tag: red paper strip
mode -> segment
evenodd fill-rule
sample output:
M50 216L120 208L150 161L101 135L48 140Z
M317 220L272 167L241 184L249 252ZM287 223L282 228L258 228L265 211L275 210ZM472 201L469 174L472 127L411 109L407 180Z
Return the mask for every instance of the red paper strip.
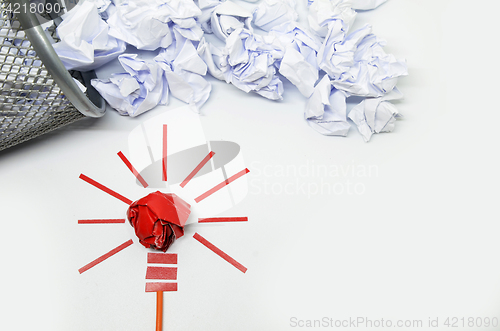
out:
M198 218L198 223L203 223L222 222L241 222L248 221L248 218L246 217L215 217L213 218Z
M149 282L151 283L146 283L145 292L152 292L171 291L177 291L177 283L171 283L153 282Z
M232 176L226 180L222 182L203 194L196 198L194 200L198 203L212 194L216 192L230 183L244 175L249 172L250 172L246 167L245 169Z
M199 164L184 180L180 185L183 189L187 183L199 172L208 161L212 158L215 153L212 150Z
M133 242L131 239L126 242L113 249L112 250L93 261L78 270L80 274L81 274L89 269L102 262L113 255L119 252L125 248L133 244Z
M167 125L163 125L163 147L162 152L163 150L162 159L162 179L163 181L167 181Z
M130 200L126 198L114 191L99 183L88 177L83 174L82 173L79 177L79 178L85 181L103 191L122 201L128 205L130 205L133 201Z
M159 279L172 280L176 280L177 278L177 268L175 267L152 267L148 266L147 268L146 279Z
M147 263L151 263L170 264L177 264L177 254L163 253L148 253L147 259Z
M125 219L92 219L90 220L78 220L78 224L100 224L119 223L125 223Z
M144 188L148 187L148 184L147 183L134 167L132 165L129 160L125 157L123 153L121 151L117 153L117 154L125 164L128 168L134 175L139 181L143 186Z
M247 271L247 268L242 265L211 243L203 237L197 233L195 233L193 237L193 238L197 240L215 253L231 264L239 270L244 273Z

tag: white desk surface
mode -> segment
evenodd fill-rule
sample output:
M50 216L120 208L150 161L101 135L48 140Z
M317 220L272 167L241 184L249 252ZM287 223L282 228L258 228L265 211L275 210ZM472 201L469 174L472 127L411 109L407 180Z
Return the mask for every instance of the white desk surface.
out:
M201 120L206 139L238 142L248 169L249 193L241 203L220 215L249 216L249 223L200 227L200 232L249 269L245 275L193 240L191 230L172 247L179 256L179 292L165 294L164 330L275 330L306 329L293 326L295 321L366 318L375 321L422 320L422 330L445 329L446 317L465 318L466 325L455 330L493 330L467 326L467 318L500 318L500 222L498 203L500 182L498 148L498 78L500 74L497 19L500 8L499 1L390 0L375 11L360 13L356 24L372 23L375 33L389 42L385 51L407 59L410 75L400 80L399 87L406 99L396 105L405 118L397 122L394 133L376 135L366 144L353 125L347 138L321 136L310 128L303 119L305 100L292 85L286 84L283 102L273 102L212 79L213 93L203 109ZM111 110L100 120L85 120L0 153L1 249L1 291L0 330L154 330L156 295L144 292L145 249L137 243L81 275L76 270L134 235L131 226L78 226L77 219L122 217L125 205L77 179L82 172L131 197L145 195L115 154L119 151L128 152L128 135L139 123L184 104L171 98L171 104L135 118L123 117ZM320 177L311 172L325 164L340 171ZM322 184L337 185L337 194L318 188ZM303 174L275 173L287 169L305 169ZM429 319L439 319L439 328L428 328ZM359 169L371 170L366 174L358 173ZM288 194L278 191L288 186Z

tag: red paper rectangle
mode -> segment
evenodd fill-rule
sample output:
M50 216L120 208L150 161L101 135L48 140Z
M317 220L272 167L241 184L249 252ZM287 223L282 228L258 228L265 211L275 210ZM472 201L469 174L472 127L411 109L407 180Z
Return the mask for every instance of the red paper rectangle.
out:
M194 200L198 203L212 194L216 192L232 182L237 179L249 172L247 168L243 170L232 176L226 180L222 182L203 194L196 198Z
M173 291L177 291L177 283L171 283L153 282L149 282L151 283L146 283L145 292L158 292Z
M172 264L177 264L177 254L163 253L148 253L147 259L147 263Z
M247 268L242 265L211 243L203 237L197 233L195 233L193 237L193 238L197 240L222 258L244 273L247 271Z
M78 224L101 224L120 223L125 223L125 219L90 219L88 220L78 220Z
M133 244L133 242L131 239L126 242L113 249L112 250L93 261L83 267L79 269L79 273L81 274L89 269L102 262L108 258L122 250L127 247Z
M187 183L196 175L215 154L212 150L198 165L184 180L180 185L183 189Z
M120 158L139 181L143 186L144 188L148 187L148 185L146 181L144 179L133 166L130 161L126 158L124 154L121 151L116 154L120 157Z
M246 217L215 217L211 218L200 218L198 219L198 223L203 223L222 222L243 222L248 221L248 218Z
M146 275L146 279L157 279L172 280L176 280L177 278L177 268L175 267L154 267L148 266L147 269Z
M130 200L121 195L114 191L99 183L83 174L82 174L78 177L81 179L101 190L120 200L129 205L134 201Z
M167 125L163 125L163 138L162 157L162 181L167 181Z

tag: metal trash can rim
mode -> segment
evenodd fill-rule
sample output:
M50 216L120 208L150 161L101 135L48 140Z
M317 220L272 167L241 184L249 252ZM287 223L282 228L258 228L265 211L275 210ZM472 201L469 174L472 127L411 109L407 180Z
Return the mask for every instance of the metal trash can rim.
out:
M106 104L99 94L93 98L96 105L82 92L72 77L59 58L34 13L29 12L16 15L22 27L31 26L30 28L24 30L34 49L47 70L57 84L64 93L66 97L80 113L88 117L100 117L105 114ZM12 4L17 3L21 6L24 4L30 4L29 0L9 0Z

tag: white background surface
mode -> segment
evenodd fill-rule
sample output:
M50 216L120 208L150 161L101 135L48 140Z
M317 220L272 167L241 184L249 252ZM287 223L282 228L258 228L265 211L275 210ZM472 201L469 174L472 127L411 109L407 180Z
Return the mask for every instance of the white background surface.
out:
M396 123L395 133L376 135L366 144L353 126L347 138L320 136L303 121L304 99L292 85L286 84L283 102L272 102L212 79L213 91L201 119L207 139L238 142L248 168L249 193L243 202L220 216L249 216L249 223L190 227L171 250L179 254L179 292L165 294L164 330L277 330L300 329L291 326L291 318L306 320L329 318L340 320L362 317L374 320L422 320L424 331L430 318L439 320L441 330L446 317L500 317L500 255L498 197L500 163L498 156L498 82L500 63L498 56L498 1L391 0L374 11L358 14L355 28L369 21L377 35L387 40L386 52L407 59L410 75L398 83L406 99L396 105L405 118ZM155 293L144 293L145 249L137 243L81 275L77 269L133 236L133 229L127 225L77 225L77 219L123 217L126 205L77 179L82 172L132 199L145 195L116 155L121 149L126 155L128 134L136 125L165 111L164 107L135 118L122 117L110 110L102 119L82 121L0 153L1 249L1 291L0 330L155 330ZM191 238L195 230L247 267L245 275ZM340 171L321 178L311 172L321 165ZM341 194L315 190L321 182L344 189ZM285 168L302 169L303 174L273 173ZM362 195L346 191L357 183ZM373 169L368 177L358 173L358 169ZM169 109L183 105L172 99ZM289 193L276 193L286 186Z

